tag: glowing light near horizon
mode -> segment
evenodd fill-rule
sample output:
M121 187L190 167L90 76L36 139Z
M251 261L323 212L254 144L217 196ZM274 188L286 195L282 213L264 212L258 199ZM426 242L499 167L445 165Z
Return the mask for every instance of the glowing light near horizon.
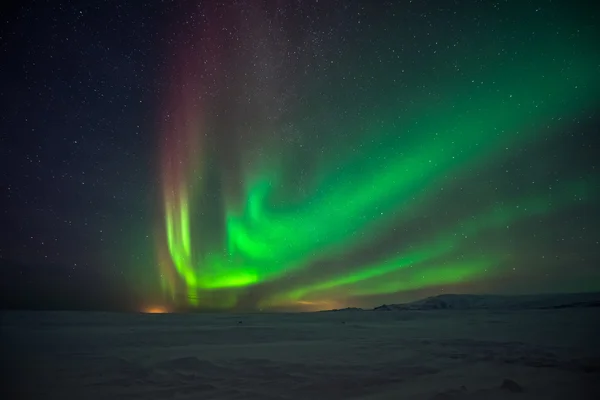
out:
M168 309L164 307L158 306L152 306L154 307L149 307L142 310L143 313L154 314L160 314L169 313Z

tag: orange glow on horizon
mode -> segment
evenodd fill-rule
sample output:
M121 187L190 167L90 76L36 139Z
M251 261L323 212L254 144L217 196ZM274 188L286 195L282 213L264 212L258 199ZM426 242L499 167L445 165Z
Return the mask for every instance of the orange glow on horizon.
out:
M319 311L335 309L340 307L339 302L329 300L311 301L300 300L296 302L296 306L300 306L303 311Z
M141 311L144 313L157 314L168 313L169 311L164 307L158 306L154 306L156 307L148 307Z

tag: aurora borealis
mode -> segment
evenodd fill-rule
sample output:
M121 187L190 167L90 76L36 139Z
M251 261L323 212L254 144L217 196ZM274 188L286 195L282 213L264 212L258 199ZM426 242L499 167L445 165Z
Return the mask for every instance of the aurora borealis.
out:
M160 268L164 290L174 300L202 308L235 308L241 303L261 308L295 305L344 304L349 299L486 280L514 271L521 255L511 248L512 227L528 226L598 199L591 172L554 176L542 170L553 167L535 155L536 147L557 139L573 119L584 118L596 108L600 86L600 56L591 37L579 29L578 22L554 9L537 18L538 9L526 7L515 15L496 20L506 6L478 5L488 27L478 29L478 38L464 37L467 26L456 32L453 23L465 25L464 17L447 16L452 8L434 10L429 18L442 25L421 31L393 23L398 14L415 15L417 5L370 7L357 3L340 10L315 6L299 22L291 23L292 15L302 15L303 6L270 7L249 1L244 7L209 5L190 7L184 18L199 18L195 29L183 29L173 61L161 136L164 218ZM504 167L519 153L530 158L522 168L540 169L515 189L514 176L525 172ZM415 51L403 42L408 30L431 37ZM339 29L361 23L362 14L379 22L347 35ZM311 41L295 32L319 32L330 23L328 35ZM360 17L346 22L352 10Z
M367 307L442 293L523 293L600 290L599 158L600 62L598 22L584 2L514 1L263 1L243 0L228 2L189 0L143 6L76 3L68 7L21 6L14 14L4 50L8 61L4 99L3 129L11 134L2 156L5 165L2 261L36 266L62 283L50 284L60 293L66 285L84 297L98 283L100 296L137 310L312 310L353 306ZM40 288L51 281L39 275ZM9 280L24 279L18 270Z

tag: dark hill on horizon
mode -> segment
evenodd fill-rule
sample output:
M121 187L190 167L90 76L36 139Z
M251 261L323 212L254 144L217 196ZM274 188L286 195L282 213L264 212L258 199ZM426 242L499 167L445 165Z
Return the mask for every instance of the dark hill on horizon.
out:
M414 310L473 310L480 309L503 310L534 309L547 309L593 307L600 307L600 292L590 292L588 293L568 293L546 294L516 295L490 295L468 294L446 294L429 297L411 302L395 304L384 304L369 310L357 308L352 308L329 310L338 312L347 311L391 311Z

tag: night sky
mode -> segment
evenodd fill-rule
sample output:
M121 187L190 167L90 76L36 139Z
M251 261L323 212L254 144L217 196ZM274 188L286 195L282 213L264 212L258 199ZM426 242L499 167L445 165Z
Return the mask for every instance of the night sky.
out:
M155 307L173 310L313 310L354 306L367 307L445 293L532 293L600 290L600 56L598 15L587 1L455 0L339 1L188 1L149 2L51 1L23 2L3 9L1 18L0 113L0 287L3 307L144 310Z

